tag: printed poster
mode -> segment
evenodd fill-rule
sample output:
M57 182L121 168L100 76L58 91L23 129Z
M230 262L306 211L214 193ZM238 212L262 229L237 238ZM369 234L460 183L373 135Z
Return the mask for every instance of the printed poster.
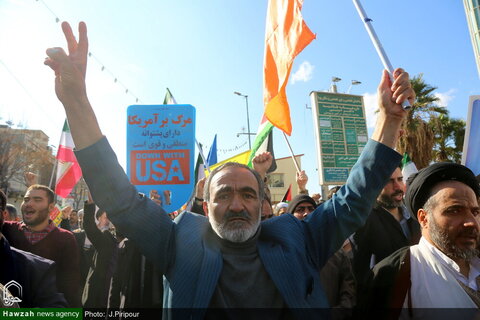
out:
M132 105L127 108L127 173L132 183L137 187L138 191L149 197L152 191L157 192L166 212L172 212L179 209L188 201L194 187L194 173L195 127L195 108L190 105Z

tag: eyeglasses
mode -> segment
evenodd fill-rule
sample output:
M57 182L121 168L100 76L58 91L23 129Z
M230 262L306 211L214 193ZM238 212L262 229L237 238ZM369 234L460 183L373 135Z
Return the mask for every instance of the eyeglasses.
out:
M311 212L315 210L315 207L313 206L298 206L296 207L294 212L297 213L303 213L307 210L309 212Z

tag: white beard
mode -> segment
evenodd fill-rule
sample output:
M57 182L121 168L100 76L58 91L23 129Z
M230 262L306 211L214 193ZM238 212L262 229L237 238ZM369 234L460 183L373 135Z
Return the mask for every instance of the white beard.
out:
M257 220L252 226L246 226L247 222L242 221L234 222L229 222L227 226L227 221L218 222L213 216L214 215L209 215L209 221L213 229L218 236L223 239L233 242L239 243L244 242L254 236L257 231L261 221L260 212Z

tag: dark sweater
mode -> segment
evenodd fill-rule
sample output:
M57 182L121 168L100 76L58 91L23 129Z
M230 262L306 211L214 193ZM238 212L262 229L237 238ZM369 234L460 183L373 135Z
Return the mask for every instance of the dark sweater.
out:
M45 238L34 244L30 243L25 236L20 222L5 221L2 230L2 232L12 246L18 249L29 252L56 262L57 286L59 291L63 293L70 307L81 307L80 296L79 279L80 275L79 264L79 258L77 246L75 239L72 233L63 229L55 227Z
M216 288L209 306L211 308L264 308L277 309L277 314L281 314L281 309L286 308L283 298L268 274L259 257L256 242L259 234L258 230L254 237L242 243L235 243L216 237L221 249L223 260L223 268Z

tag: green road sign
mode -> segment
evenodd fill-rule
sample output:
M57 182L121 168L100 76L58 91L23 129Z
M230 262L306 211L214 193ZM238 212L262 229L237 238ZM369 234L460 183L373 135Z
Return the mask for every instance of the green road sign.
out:
M363 101L363 97L361 96L324 92L312 92L311 96L314 119L316 136L317 154L319 166L318 170L320 183L322 185L337 185L344 184L352 167L356 162L368 139L365 115Z

